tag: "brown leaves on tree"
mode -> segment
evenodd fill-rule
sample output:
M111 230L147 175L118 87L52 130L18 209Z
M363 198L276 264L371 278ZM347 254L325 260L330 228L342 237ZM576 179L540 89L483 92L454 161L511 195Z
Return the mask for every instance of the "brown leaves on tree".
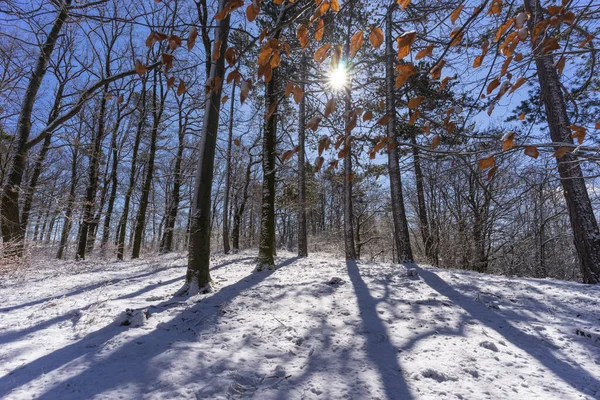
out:
M350 44L350 57L354 57L363 45L364 43L364 31L360 30L354 34L351 39Z
M323 45L316 50L313 57L315 61L319 64L323 62L328 56L331 50L331 44L329 43L324 45Z
M144 75L147 71L147 67L138 60L136 60L135 65L135 70L136 72L140 77Z
M446 63L446 61L445 60L441 60L431 69L430 74L433 80L434 79L440 79L442 70Z
M569 147L565 146L560 146L562 147L557 148L553 154L552 156L556 158L561 158L569 151Z
M177 90L177 95L180 96L184 94L186 90L185 84L184 83L182 79L179 79L179 82Z
M320 156L318 156L315 160L315 164L313 169L313 173L318 173L321 168L324 162L324 158Z
M188 51L191 51L195 45L196 40L198 36L198 31L196 27L194 25L191 29L187 39L187 47Z
M497 15L501 13L503 3L502 0L492 0L492 1L489 8L487 12L488 15Z
M415 57L415 60L419 60L425 57L430 56L431 56L432 53L434 48L434 44L430 44L425 48L419 51Z
M302 99L304 95L304 93L300 86L298 85L297 84L293 90L293 97L296 104L299 104Z
M441 139L440 135L436 135L432 137L431 146L432 150L434 150L440 145Z
M331 140L326 136L322 136L318 142L318 155L321 156L323 152L329 148L331 144Z
M450 18L452 24L456 24L455 23L460 16L462 9L463 11L464 5L461 4L451 13Z
M379 27L373 27L369 36L369 40L372 46L377 49L382 45L384 41L384 37L382 29Z
M510 149L515 146L514 145L515 132L511 131L505 134L502 139L502 150L505 151Z
M419 96L410 99L407 106L410 109L416 109L421 103L424 98L424 96Z
M543 45L543 53L546 54L550 52L555 50L559 50L561 48L557 38L555 38L551 37L544 40Z
M174 76L170 76L172 77L167 78L167 90L170 90L173 86L175 81L175 77Z
M296 32L296 36L299 41L302 48L305 48L308 44L309 43L308 30L307 26L304 24L300 24L297 29Z
M324 116L327 117L336 111L337 103L336 99L337 98L333 97L326 103L325 111L324 112Z
M292 157L296 152L295 148L291 150L288 150L283 153L281 157L281 163L285 163L288 160L292 158Z
M400 5L402 10L404 10L411 2L411 0L397 0L397 4Z
M385 126L389 124L393 115L390 113L388 113L384 115L376 122L377 125L381 125Z
M214 16L215 20L222 20L226 18L229 14L237 9L242 6L243 6L244 2L243 0L229 0L224 6L222 10Z
M260 5L258 0L253 0L251 4L246 8L246 15L247 19L249 22L253 22L259 14L260 12Z
M401 64L395 69L398 71L398 75L396 78L395 85L396 89L401 87L407 82L410 77L416 73L415 68L413 63L409 63L405 64Z
M398 54L397 53L398 60L400 60L407 56L410 52L411 46L415 42L417 35L415 31L409 31L411 32L406 32L401 35L397 40Z
M584 139L585 139L587 132L586 128L581 126L575 125L571 125L567 126L573 131L573 134L570 136L577 139L579 144L583 144Z
M494 156L489 156L478 161L478 167L480 170L484 170L493 167L495 164L495 160Z
M510 95L527 81L527 78L523 77L519 77L512 86L512 87L509 92Z
M163 41L167 39L168 37L169 36L161 32L155 31L151 31L151 32L147 38L145 43L147 47L152 47L155 43Z
M306 126L307 128L312 130L315 131L317 130L320 122L321 122L321 118L317 116L308 121L308 122Z
M315 38L317 41L321 41L322 38L324 33L324 20L322 19L320 19L317 24L317 26L315 32Z
M534 146L526 146L525 151L524 149L524 154L535 159L536 159L539 157L539 153L538 149Z

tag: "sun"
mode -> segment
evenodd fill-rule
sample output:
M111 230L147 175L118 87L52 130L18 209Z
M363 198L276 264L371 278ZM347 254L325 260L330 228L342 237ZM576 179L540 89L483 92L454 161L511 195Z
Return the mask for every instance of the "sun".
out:
M329 82L331 86L334 90L340 90L345 88L348 84L348 77L347 70L344 64L340 62L337 67L330 72L329 78Z

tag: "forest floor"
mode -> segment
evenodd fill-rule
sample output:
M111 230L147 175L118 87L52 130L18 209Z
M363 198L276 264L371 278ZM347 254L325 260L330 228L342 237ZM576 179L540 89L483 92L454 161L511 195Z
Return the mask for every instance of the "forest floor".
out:
M129 262L97 261L71 262L41 261L0 276L0 398L7 399L299 399L600 399L600 287L561 281L511 278L415 266L419 276L408 276L407 267L374 263L348 263L320 254L299 260L289 253L280 253L277 271L253 273L255 252L243 252L232 256L216 255L212 257L212 275L217 287L214 292L186 299L172 296L182 285L187 261L183 255L156 256Z

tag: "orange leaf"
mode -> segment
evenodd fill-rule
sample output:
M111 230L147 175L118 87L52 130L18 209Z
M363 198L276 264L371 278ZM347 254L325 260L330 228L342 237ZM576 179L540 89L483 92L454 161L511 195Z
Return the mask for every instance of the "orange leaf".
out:
M415 64L409 63L405 64L400 64L396 69L398 70L399 74L396 78L395 85L396 88L399 88L405 84L410 77L416 73L414 65Z
M334 112L335 112L336 108L337 102L335 97L332 97L327 103L325 109L324 116L327 117Z
M320 47L314 54L314 58L315 62L319 63L319 64L323 62L327 57L328 56L331 49L331 44L328 43Z
M253 22L259 14L260 10L260 6L258 0L254 0L246 9L246 16L249 22Z
M509 94L511 94L517 89L524 84L527 80L525 77L519 77L515 82L509 92Z
M369 110L364 113L362 118L363 122L370 121L373 117L373 112L370 110Z
M561 158L569 151L569 147L564 146L560 146L553 154L553 157L560 158Z
M492 93L500 84L500 82L499 78L494 78L490 83L487 88L487 93L488 95Z
M281 158L281 162L284 163L289 159L295 154L295 150L288 150L283 153Z
M558 38L550 37L552 38L547 38L543 43L543 53L546 54L554 50L557 50L561 48L558 42Z
M440 79L442 70L445 65L446 61L444 60L442 60L434 66L431 70L430 72L432 79Z
M514 147L514 142L515 132L510 131L512 132L508 132L503 136L502 141L503 141L502 146L502 150L504 151L508 150L513 147Z
M354 57L357 53L364 43L364 34L362 30L360 30L354 34L351 39L350 46L350 57Z
M387 113L379 119L376 123L378 125L387 125L390 121L393 115L389 113Z
M321 18L317 24L317 27L315 33L315 38L318 42L319 41L321 40L324 33L324 22Z
M315 163L313 170L313 173L317 173L321 168L323 164L324 160L324 158L320 156L316 158Z
M490 156L479 160L478 164L478 168L481 170L485 170L485 169L493 167L495 164L495 160L494 156Z
M312 118L307 124L307 128L311 129L314 131L316 131L321 120L321 118L317 116L317 117Z
M177 91L177 95L181 96L184 92L185 94L186 89L185 85L182 79L180 79Z
M414 109L418 107L422 101L424 97L425 96L417 96L419 97L411 98L409 101L407 107L410 109Z
M378 48L383 44L384 40L384 36L381 28L377 27L374 27L371 32L369 38L369 40L371 44L374 48Z
M419 60L423 58L431 55L433 51L434 47L434 46L432 43L425 48L418 52L415 58L415 60Z
M135 65L135 70L136 72L140 77L144 75L147 71L147 67L138 60L136 60Z
M302 99L302 98L304 95L304 93L300 86L297 85L293 90L293 94L294 100L296 103L297 104L299 104Z
M187 45L188 51L191 51L195 44L196 40L198 36L198 32L196 27L195 26L191 28L191 29L187 39Z
M397 0L397 4L400 5L402 10L404 10L411 2L411 0Z
M502 0L492 0L492 2L488 10L487 14L490 15L495 15L500 14L500 13L502 9Z
M439 135L436 135L432 137L431 148L434 150L438 147L441 141L441 139Z
M539 156L539 152L535 146L526 146L525 151L524 149L524 154L535 159L537 159Z
M465 6L461 4L451 13L450 18L452 24L455 24L456 20L459 18L460 14L464 7Z

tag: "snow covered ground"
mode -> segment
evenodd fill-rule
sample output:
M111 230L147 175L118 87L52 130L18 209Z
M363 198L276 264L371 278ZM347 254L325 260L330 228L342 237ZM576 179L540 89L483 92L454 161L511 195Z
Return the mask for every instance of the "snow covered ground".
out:
M41 262L10 277L0 276L0 399L226 399L235 398L274 399L600 399L600 287L551 280L517 279L417 266L418 276L408 276L406 267L369 263L346 263L321 254L301 260L282 252L277 271L253 273L255 253L243 252L233 256L214 255L212 273L218 291L189 299L172 297L183 282L186 260L182 255L158 256L131 262Z

